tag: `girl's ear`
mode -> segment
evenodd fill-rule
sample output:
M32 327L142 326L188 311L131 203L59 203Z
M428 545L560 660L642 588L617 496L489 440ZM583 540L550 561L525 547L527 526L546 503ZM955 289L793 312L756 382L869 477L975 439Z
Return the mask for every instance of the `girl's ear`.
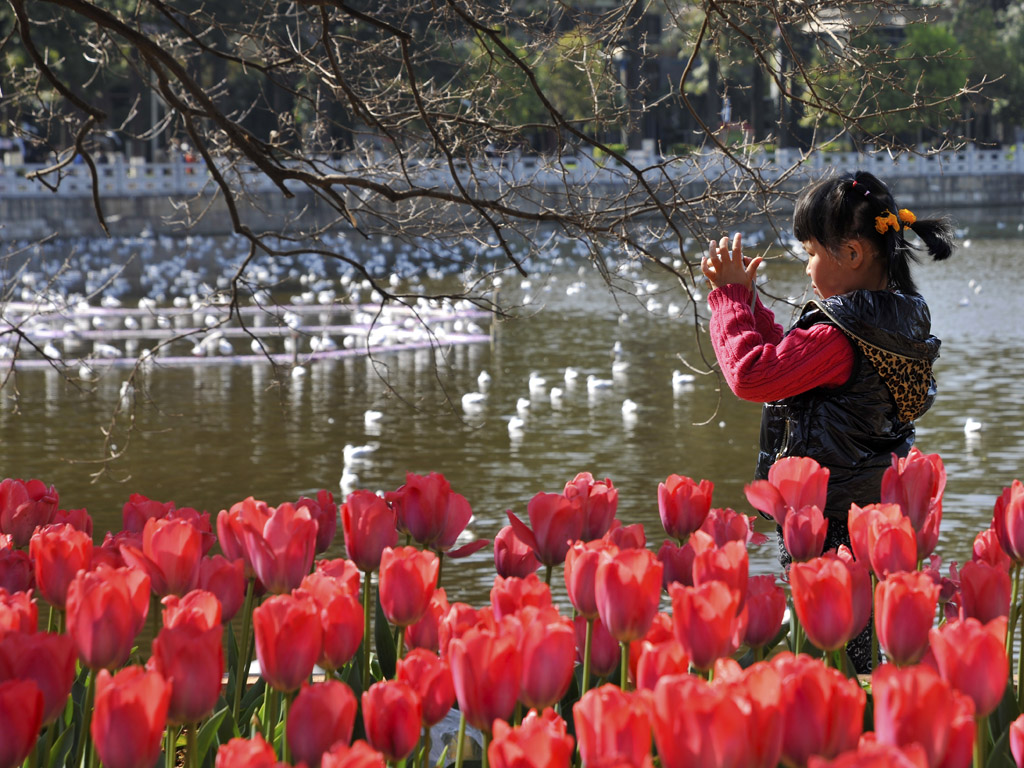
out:
M858 269L869 263L870 249L870 245L860 238L854 238L841 245L844 259L849 267L853 269Z

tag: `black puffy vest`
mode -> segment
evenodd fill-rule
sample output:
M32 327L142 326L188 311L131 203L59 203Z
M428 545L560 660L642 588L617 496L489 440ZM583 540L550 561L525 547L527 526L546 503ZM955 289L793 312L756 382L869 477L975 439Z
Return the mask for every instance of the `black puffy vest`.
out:
M855 350L855 363L849 380L840 388L816 388L796 396L763 405L756 479L766 479L771 464L786 456L809 456L830 470L825 516L845 519L852 502L861 506L880 501L881 478L893 455L906 456L916 436L913 422L931 406L936 392L931 363L938 357L940 341L930 334L930 314L923 298L898 292L861 290L806 304L794 328L806 328L818 323L832 324L846 334Z

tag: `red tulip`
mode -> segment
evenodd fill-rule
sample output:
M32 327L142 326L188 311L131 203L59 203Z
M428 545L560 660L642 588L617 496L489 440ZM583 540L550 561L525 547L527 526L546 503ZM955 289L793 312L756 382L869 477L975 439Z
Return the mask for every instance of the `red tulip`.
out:
M32 535L37 527L46 525L52 522L60 499L54 486L47 487L42 481L36 479L25 481L18 479L7 478L0 482L0 532L10 535L15 547L22 548L28 545Z
M919 745L915 744L900 747L879 743L872 738L873 734L867 732L855 749L845 752L831 760L812 755L809 759L808 768L928 768L925 752Z
M26 592L34 588L33 562L29 555L23 550L0 546L0 587L10 592Z
M867 530L868 552L872 570L880 580L886 578L891 572L916 570L918 555L916 537L909 518L905 517L898 505L888 504L879 504L870 518Z
M0 587L0 640L8 633L14 632L33 633L37 631L38 625L38 608L30 592L9 593L4 589Z
M679 645L675 634L671 614L659 611L655 616L648 631L642 638L630 643L628 647L628 679L635 681L638 679L640 658L647 643L657 646L672 640L674 645ZM676 651L668 651L668 655L674 655Z
M693 566L693 582L695 587L707 582L715 580L724 582L740 595L740 611L744 606L747 592L749 569L749 556L745 544L737 541L731 541L720 547L711 548L695 554Z
M934 622L940 588L927 574L915 571L890 574L888 578L878 584L875 591L874 612L879 643L891 661L898 665L914 664L922 658L928 646L928 634Z
M406 683L416 692L421 701L423 725L428 728L441 721L451 709L455 701L454 685L449 664L434 653L425 649L414 649L397 661L396 672L396 679Z
M44 708L44 697L33 680L9 680L0 684L0 768L16 768L21 765L35 744L43 718Z
M266 743L261 735L257 731L252 740L240 738L234 738L219 747L216 757L215 768L276 768L285 764L276 762L276 755L272 746Z
M618 491L613 485L611 479L606 478L602 481L596 481L590 472L581 472L571 481L566 484L563 494L582 508L583 525L580 537L584 542L600 538L610 529L617 511Z
M683 545L690 534L700 528L710 511L714 484L706 479L697 483L689 477L672 474L662 483L658 484L658 504L661 521L667 534Z
M641 650L638 659L635 677L636 690L642 690L653 691L659 679L668 676L687 673L690 662L685 650L675 637L657 643L653 643L647 640L641 641Z
M621 646L611 635L601 620L593 619L593 627L591 641L591 674L598 678L607 678L614 672L621 660ZM573 623L576 642L576 660L582 664L584 658L586 631L588 620L581 615L575 618Z
M490 609L483 609L479 611L466 603L457 602L451 604L446 612L438 623L438 636L439 654L447 659L450 642L454 639L462 636L469 630L478 625L481 620L481 614Z
M322 650L318 662L324 669L332 670L340 669L354 657L363 638L365 616L361 601L357 594L351 593L337 581L316 570L303 579L300 590L309 594L317 604L323 635Z
M315 554L317 527L308 507L295 507L288 502L274 509L262 529L249 525L241 526L243 547L256 575L270 593L282 594L298 587L304 576L310 572Z
M522 578L536 571L540 566L540 562L531 548L517 537L511 525L507 525L501 529L494 539L494 557L496 570L499 576L506 578L511 577L517 577Z
M623 691L613 684L607 684L587 691L572 708L579 751L584 766L616 765L640 767L647 764L651 750L652 734L648 707L640 695Z
M382 753L387 760L395 762L405 759L414 749L419 739L422 719L422 706L419 697L413 688L401 681L394 680L375 683L362 694L362 710L367 740L372 747Z
M595 590L597 569L601 560L612 556L618 551L617 547L602 540L588 542L578 541L573 543L566 554L564 572L567 593L570 601L578 613L588 618L597 618L598 610Z
M178 507L168 513L166 519L171 520L180 520L190 523L200 534L201 549L203 556L207 556L218 540L212 530L209 513L205 511L201 513L197 509L186 507Z
M785 650L772 658L770 664L779 673L781 680L780 710L784 713L782 754L784 764L795 766L805 766L812 755L831 758L856 746L863 727L863 714L867 696L856 680L849 680L836 670L826 668L822 662L805 655L795 656Z
M539 716L536 711L530 711L519 726L513 727L502 721L495 721L494 736L488 748L488 761L491 768L566 768L571 764L574 740L566 731L566 722L551 709L545 709Z
M86 508L78 508L80 509L64 510L58 509L54 515L53 524L67 524L78 530L87 533L91 538L93 534L93 521Z
M878 742L901 747L917 742L924 748L930 768L937 768L945 755L957 710L951 687L931 668L925 665L916 665L901 669L886 663L872 673L872 685L874 716L874 731Z
M382 553L385 548L396 546L398 541L398 531L394 512L382 498L369 491L354 491L347 498L341 509L341 514L344 536L348 557L365 573L376 571L379 567Z
M1010 486L1004 489L995 503L991 527L995 531L1002 548L1015 564L1021 564L1024 560L1024 485L1018 480L1014 480Z
M247 577L253 575L249 554L244 544L243 529L250 526L257 531L262 531L272 511L266 503L248 496L246 499L231 506L230 510L222 510L216 518L217 536L224 555L230 560L243 558Z
M541 608L523 608L520 616L523 628L520 648L522 661L519 699L527 710L532 709L542 710L559 702L567 691L572 680L574 668L576 645L574 629L571 620L562 616L553 607Z
M993 712L1002 698L1009 672L1008 662L1003 644L1005 640L1007 621L1004 616L983 625L976 619L948 622L930 631L930 653L924 660L937 669L943 678L959 691L973 699L977 717L986 717Z
M786 713L781 709L782 693L782 678L778 671L768 664L754 664L744 670L732 659L722 659L716 666L715 681L728 687L734 697L750 710L744 719L747 725L747 743L748 749L745 762L749 768L774 768L779 764L783 745L783 725ZM720 669L726 662L735 665L733 674L724 674Z
M978 533L975 538L972 548L972 559L982 561L1005 570L1009 571L1012 562L1010 558L1002 548L995 530L990 527Z
M202 558L200 565L198 587L215 595L222 606L222 622L228 624L243 605L245 596L246 584L243 558L229 560L220 554Z
M143 571L127 568L113 569L101 564L93 571L80 571L68 588L66 607L67 630L74 640L77 651L83 665L93 670L112 669L120 666L127 660L136 637L144 624L149 609L150 579Z
M789 510L798 510L808 506L816 506L820 509L825 509L829 470L808 457L787 457L777 461L770 467L767 480L758 480L746 486L744 490L749 503L756 509L775 519L777 524L783 525Z
M712 508L705 519L699 530L711 536L716 546L720 547L729 541L740 541L748 545L755 545L767 542L767 536L755 530L755 517L742 515L730 508Z
M187 624L200 630L207 630L220 626L223 622L221 603L213 593L205 590L197 589L180 598L171 594L160 601L163 606L162 623L164 627L177 627Z
M272 688L282 691L295 691L310 674L322 651L322 629L318 605L308 593L297 590L295 595L273 595L254 610L252 619L256 651L263 677Z
M327 551L333 541L336 534L338 522L338 512L332 493L326 490L319 490L316 500L301 496L294 505L297 509L303 507L309 509L311 517L317 524L317 531L314 548L316 553L321 553Z
M68 587L78 571L90 568L93 554L93 542L91 536L66 524L53 524L37 529L30 542L29 551L34 564L35 580L40 594L49 604L64 610Z
M785 518L783 525L783 534L785 546L793 561L800 562L806 561L821 555L823 551L828 526L828 522L818 507L814 506L808 506L790 512Z
M606 533L600 539L621 549L642 549L646 547L646 538L642 522L626 526L616 519Z
M657 611L661 595L662 579L662 565L650 551L645 549L623 549L609 558L603 559L597 567L595 593L599 616L611 635L621 643L628 643L643 637L649 628Z
M151 519L165 519L175 508L174 502L159 502L137 493L132 493L122 508L122 530L140 534L143 532L146 523Z
M481 626L469 629L459 637L452 639L448 647L448 657L459 707L469 724L488 734L495 719L508 719L513 712L519 695L522 662L517 633Z
M0 682L11 679L33 680L42 694L44 703L42 721L45 725L53 721L63 710L75 678L75 667L76 657L72 639L68 635L49 633L30 633L12 632L0 639Z
M130 545L121 545L121 554L127 564L145 572L149 575L153 592L161 597L170 594L183 595L196 587L198 583L200 561L202 557L200 532L188 522L178 519L160 519L150 518L145 524L141 549Z
M171 685L171 695L167 714L169 722L176 724L196 723L211 713L220 695L225 662L222 646L223 627L219 622L208 628L186 622L173 626L164 626L153 641L152 652L147 668L159 671Z
M855 637L866 628L871 617L873 596L871 574L869 566L865 563L855 559L849 548L845 545L841 545L837 550L824 552L823 557L830 559L837 560L845 564L850 574L853 617L853 636Z
M322 755L334 744L339 741L347 746L351 740L357 708L357 701L351 689L344 683L335 679L311 685L305 683L289 707L286 726L287 739L294 760L303 762L310 766L320 766Z
M541 562L549 568L564 562L567 550L572 542L580 539L583 523L583 509L561 494L537 493L528 504L528 511L531 527L528 527L509 511L509 520L518 537L533 549Z
M435 473L425 476L407 473L405 484L394 492L386 494L386 499L396 511L398 528L409 533L413 540L436 552L444 552L450 549L466 527L472 515L471 507L465 497L452 491L448 482L441 474ZM470 553L462 548L457 552L448 553L454 558ZM469 545L475 551L479 546Z
M112 676L107 669L102 669L97 676L95 686L95 700L90 730L96 751L106 768L152 768L159 754L171 695L171 684L158 671L148 671L136 665L122 669Z
M937 542L942 513L942 497L946 481L946 474L941 457L937 454L924 455L915 445L904 459L893 453L892 466L883 473L880 502L898 504L909 519L917 536L918 553L921 558L927 557L934 549Z
M971 764L976 733L975 714L973 702L969 697L953 689L952 696L954 707L954 715L951 722L948 742L945 755L937 768L965 768Z
M1024 765L1024 715L1019 715L1011 724L1009 730L1009 738L1011 753L1017 766Z
M854 619L852 585L849 571L844 563L828 558L816 558L803 563L793 563L790 568L793 602L798 617L810 641L821 650L830 651L843 647L854 634Z
M654 738L663 768L738 768L747 764L750 747L746 717L749 713L743 702L732 695L728 686L713 686L698 677L684 674L664 677L659 680L654 690L651 709Z
M693 564L696 553L690 541L681 547L673 541L666 539L658 550L657 557L663 566L663 588L667 591L671 583L678 583L684 586L693 586Z
M525 606L542 607L550 607L552 603L550 587L542 581L533 573L524 578L504 578L496 576L490 594L491 605L498 620L515 613Z
M422 648L438 654L440 647L439 632L440 622L448 612L450 607L444 588L437 588L432 595L426 612L420 620L406 628L404 638L406 649Z
M775 576L769 575L751 576L748 582L746 608L748 615L748 621L743 641L751 648L761 648L778 635L786 608L786 593L776 582Z
M672 603L674 629L677 638L690 657L694 667L700 670L710 669L718 658L730 655L739 645L745 630L746 615L739 610L740 594L721 581L711 581L699 586L687 587L677 584L670 585L669 592Z
M968 561L960 571L961 598L960 607L960 618L972 617L984 624L1000 616L1007 617L1009 613L1011 590L1011 581L1008 572L999 567L980 561Z
M399 627L407 627L421 619L428 609L431 597L437 585L439 569L439 557L432 552L411 547L386 548L382 551L378 586L380 602L385 616L390 623Z
M314 566L315 572L328 576L334 580L347 591L352 594L360 594L362 579L361 572L353 561L343 558L337 558L326 560L322 559L315 561Z
M385 768L385 761L383 756L364 741L356 741L350 746L338 742L328 751L324 753L321 764L321 768Z

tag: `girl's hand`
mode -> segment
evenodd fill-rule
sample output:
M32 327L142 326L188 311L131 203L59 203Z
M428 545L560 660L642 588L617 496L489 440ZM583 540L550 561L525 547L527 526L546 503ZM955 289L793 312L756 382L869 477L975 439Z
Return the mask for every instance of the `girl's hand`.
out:
M723 236L717 244L710 240L708 255L702 259L701 268L703 273L715 289L729 284L740 284L752 289L757 270L762 261L762 256L751 259L743 257L741 246L741 233L735 233L730 250L728 238Z

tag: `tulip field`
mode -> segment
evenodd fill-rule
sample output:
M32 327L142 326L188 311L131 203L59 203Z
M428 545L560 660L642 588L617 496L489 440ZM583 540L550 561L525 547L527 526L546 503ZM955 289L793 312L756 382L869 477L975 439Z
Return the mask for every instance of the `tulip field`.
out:
M99 533L86 509L61 509L58 490L39 479L0 482L0 768L157 768L365 767L481 764L494 768L760 768L1024 766L1024 651L1018 643L1024 546L1024 485L1017 481L994 497L992 519L960 562L942 564L934 553L940 536L945 470L940 457L913 450L906 458L894 457L881 485L881 503L849 509L850 546L824 552L828 470L807 458L784 458L745 491L751 508L777 522L794 562L774 575L750 575L748 548L776 545L754 530L754 516L713 506L713 482L671 474L652 495L663 525L651 547L648 530L617 520L618 491L611 480L580 472L559 493L536 493L523 520L513 514L495 538L458 546L472 507L440 474L414 475L392 493L352 492L338 505L329 491L275 506L249 497L214 515L133 494L123 506L122 530ZM488 605L469 605L440 585L457 585L458 559L491 546L496 573ZM870 625L872 672L857 674L845 645ZM458 718L458 737L431 759L432 727L451 714ZM340 520L346 558L322 558L337 536ZM567 596L572 610L552 600L552 583ZM469 756L472 734L482 742L482 755Z

